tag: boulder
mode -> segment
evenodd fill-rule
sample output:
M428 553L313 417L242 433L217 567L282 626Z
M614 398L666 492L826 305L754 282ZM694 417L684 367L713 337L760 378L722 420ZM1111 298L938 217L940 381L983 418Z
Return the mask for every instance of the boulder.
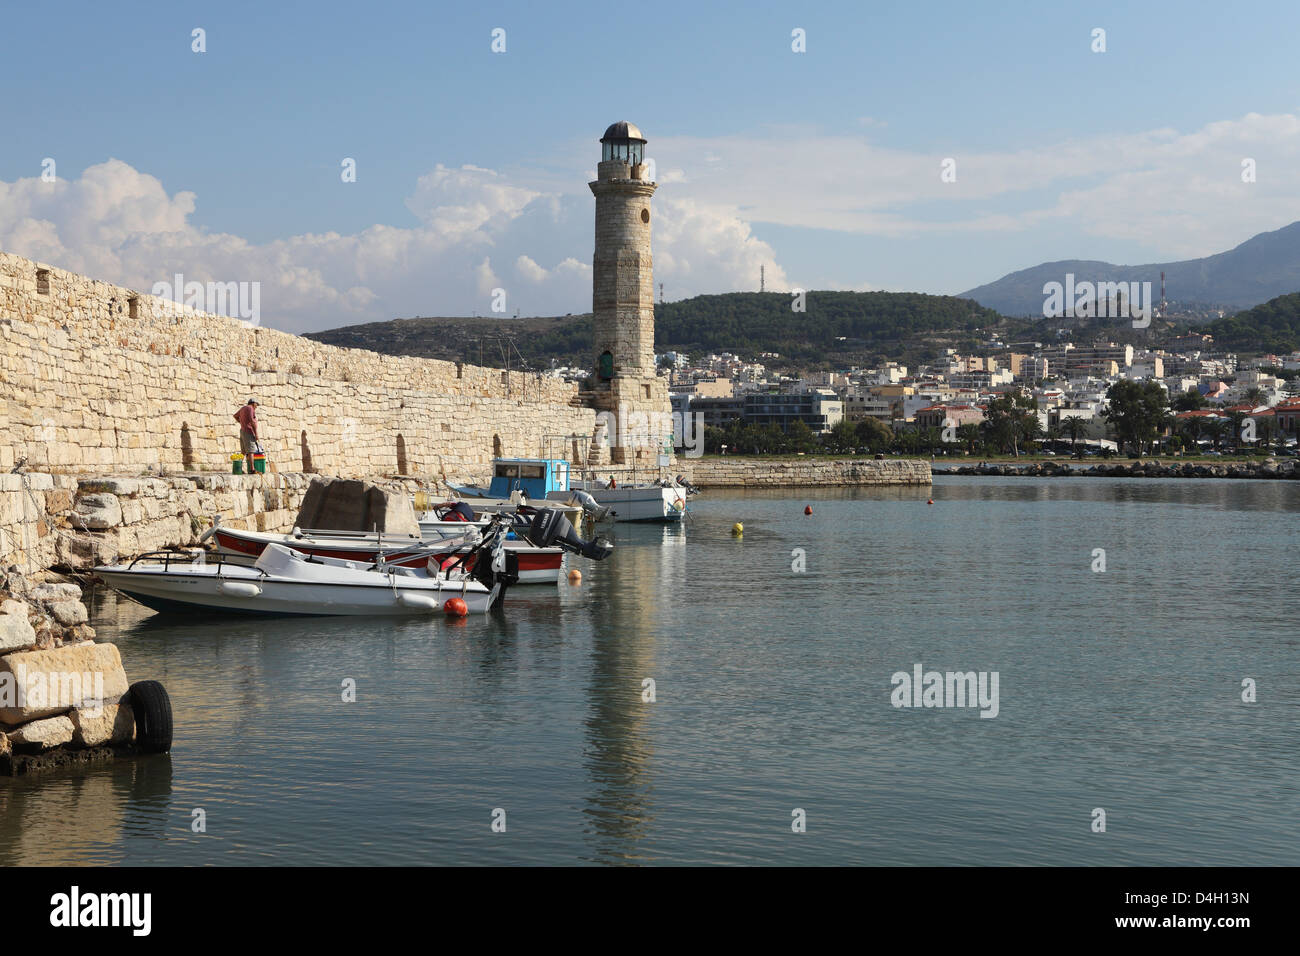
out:
M402 487L387 487L363 480L315 478L307 490L294 525L303 529L347 531L370 533L377 530L386 534L419 536L419 526L409 495Z
M82 495L77 501L75 507L74 525L79 525L92 530L104 530L117 527L122 524L122 511L120 501L115 495L104 493Z
M134 734L134 716L129 703L121 702L117 704L106 704L98 708L78 708L68 715L74 727L73 744L84 747L100 746L104 744L129 742Z
M88 613L86 607L78 600L63 600L50 605L50 612L56 621L65 628L87 623L88 619Z
M62 715L35 720L7 732L13 749L24 752L38 752L71 743L74 735L74 725L69 717Z
M80 602L82 595L82 590L78 585L70 583L44 583L32 588L28 593L33 600L52 603L71 600Z
M27 606L20 601L6 600L0 607L0 655L35 647L36 642L36 633L29 622Z
M16 724L60 713L98 699L105 704L117 704L129 687L116 645L86 643L40 650L9 653L0 657L0 723Z

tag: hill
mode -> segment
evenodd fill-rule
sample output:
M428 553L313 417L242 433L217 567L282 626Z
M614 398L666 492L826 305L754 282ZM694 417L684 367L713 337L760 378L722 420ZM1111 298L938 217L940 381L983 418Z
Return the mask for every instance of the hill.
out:
M1248 310L1213 321L1200 330L1213 336L1216 348L1244 352L1287 353L1300 349L1300 291L1279 296Z
M1231 250L1200 259L1132 266L1123 266L1101 261L1071 260L1044 263L1006 275L996 281L967 291L962 295L1009 316L1041 316L1044 302L1043 285L1048 282L1063 282L1067 273L1072 273L1078 281L1151 281L1154 299L1160 298L1160 272L1165 271L1167 294L1171 302L1195 304L1201 308L1212 306L1235 310L1250 308L1278 296L1300 289L1300 221L1283 228L1255 236Z
M656 350L689 352L730 351L752 359L762 352L776 352L793 364L808 367L866 362L881 357L914 361L933 356L942 347L969 348L982 338L975 330L999 330L1009 334L1029 327L1027 322L1010 322L990 309L962 298L911 293L807 292L805 312L793 312L791 295L780 293L728 293L659 304L656 309ZM590 367L593 358L591 314L524 319L424 317L338 328L309 334L308 338L338 346L369 349L375 352L477 362L493 365L518 364L521 357L532 368L546 368L552 363Z

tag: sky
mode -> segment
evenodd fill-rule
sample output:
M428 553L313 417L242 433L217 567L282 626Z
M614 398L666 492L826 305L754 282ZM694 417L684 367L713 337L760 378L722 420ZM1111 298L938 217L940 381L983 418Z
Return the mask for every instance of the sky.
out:
M654 276L667 299L757 288L763 266L768 287L957 293L1043 261L1076 258L1135 264L1206 256L1300 219L1300 74L1294 66L1300 3L892 3L865 2L588 4L540 3L102 3L20 4L7 0L0 22L0 249L147 292L179 271L187 280L260 283L261 322L295 332L417 315L489 314L501 288L508 314L551 315L590 311L594 202L589 190L606 125L625 118L641 127L659 187L654 199Z

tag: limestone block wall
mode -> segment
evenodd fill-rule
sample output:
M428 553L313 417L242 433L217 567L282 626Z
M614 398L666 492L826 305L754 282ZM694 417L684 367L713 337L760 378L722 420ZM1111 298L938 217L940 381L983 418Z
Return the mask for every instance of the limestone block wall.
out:
M45 580L43 575L6 574L0 581L0 776L16 775L38 769L108 756L111 748L129 746L135 736L135 719L129 699L129 683L116 645L96 642L78 584ZM0 798L0 813L7 808Z
M882 460L870 459L766 458L742 456L719 456L694 459L683 458L677 459L677 471L698 487L806 487L872 485L932 485L931 469L928 462L921 460L887 459Z
M158 477L88 477L42 473L0 474L0 572L15 565L20 573L29 574L54 567L79 571L167 548L196 546L216 514L226 526L269 532L291 531L314 475L291 473L259 475L218 474ZM406 496L422 489L437 495L438 483L408 478L381 483Z
M607 447L598 450L612 464L651 468L655 466L662 447L660 438L672 435L671 407L666 379L657 376L637 377L618 375L609 382L607 388L596 391L594 402L599 411L604 414L597 422L605 425Z
M55 566L79 570L170 547L196 545L216 513L231 526L266 531L290 531L312 476L299 473L257 476L219 474L158 478L90 478L40 473L36 474L0 474L0 568L16 565L24 574Z
M265 449L278 470L351 476L441 474L460 480L484 478L493 455L540 455L544 435L593 433L594 411L579 406L576 387L553 377L334 347L227 317L181 308L168 301L0 252L0 474L26 458L28 469L56 473L106 474L229 470L229 455L239 450L234 411L250 397L257 397Z

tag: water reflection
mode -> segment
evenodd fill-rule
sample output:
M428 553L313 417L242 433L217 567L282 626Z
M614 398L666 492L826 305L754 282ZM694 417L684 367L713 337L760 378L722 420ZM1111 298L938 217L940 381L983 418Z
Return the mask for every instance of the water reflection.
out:
M4 821L6 839L0 842L0 865L9 866L102 864L119 860L128 837L164 841L172 807L172 765L170 755L130 757L105 765L37 774L4 782L0 789L0 820Z
M685 545L689 530L683 525L618 526L616 549L619 573L600 579L596 602L602 618L593 622L591 676L587 685L588 711L585 721L587 744L583 755L590 779L584 811L591 823L586 833L596 863L643 863L649 858L640 844L649 834L654 821L653 716L657 704L643 700L643 680L665 681L659 654L659 606L680 591L685 567Z

